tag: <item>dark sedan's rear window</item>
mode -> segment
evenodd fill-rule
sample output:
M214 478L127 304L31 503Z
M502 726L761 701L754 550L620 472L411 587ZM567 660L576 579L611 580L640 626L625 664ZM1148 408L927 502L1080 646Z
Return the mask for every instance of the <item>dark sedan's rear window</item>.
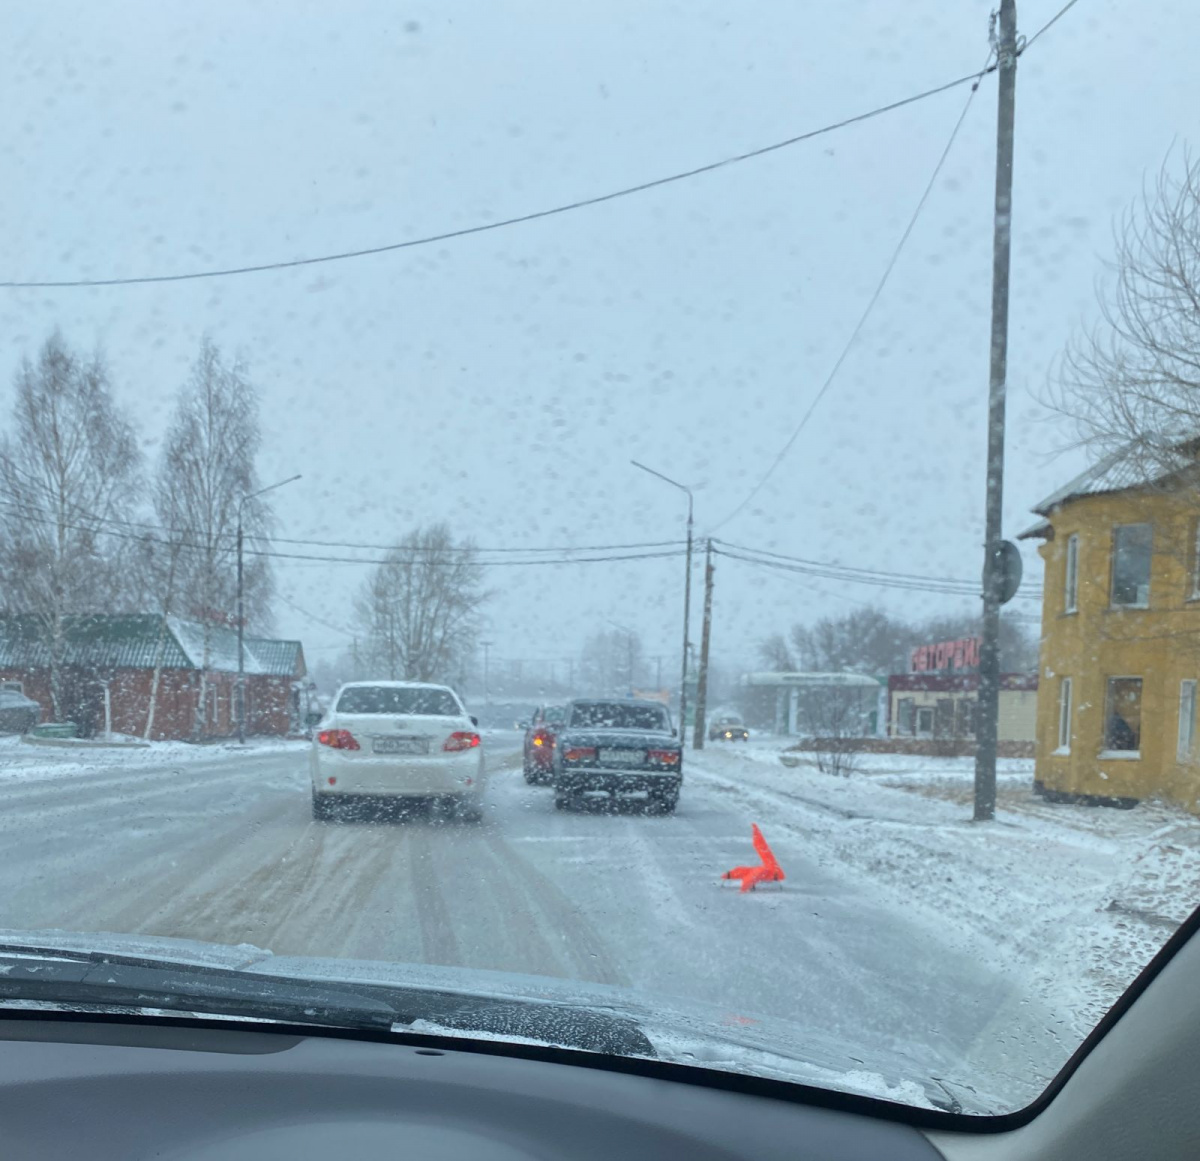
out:
M575 704L572 708L570 723L571 727L612 728L616 729L665 730L669 727L665 709L656 705L633 705L620 703L588 702Z
M337 704L337 712L352 714L408 714L455 717L461 716L463 712L454 695L445 689L377 686L357 686L343 690Z

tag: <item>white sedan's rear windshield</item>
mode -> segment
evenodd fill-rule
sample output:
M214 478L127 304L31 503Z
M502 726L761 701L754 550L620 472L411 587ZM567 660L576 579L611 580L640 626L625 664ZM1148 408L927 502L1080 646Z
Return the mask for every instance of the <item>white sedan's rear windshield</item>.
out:
M351 714L410 714L455 717L461 716L463 711L455 696L446 689L375 686L358 686L343 690L337 704L337 712Z

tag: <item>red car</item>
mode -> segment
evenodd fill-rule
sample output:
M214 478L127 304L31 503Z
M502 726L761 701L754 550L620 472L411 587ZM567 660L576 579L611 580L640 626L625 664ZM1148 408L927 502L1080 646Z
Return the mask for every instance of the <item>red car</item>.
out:
M523 764L525 781L531 784L548 784L551 780L553 755L557 733L565 721L566 709L560 705L548 705L538 707L526 729L524 740L524 755Z

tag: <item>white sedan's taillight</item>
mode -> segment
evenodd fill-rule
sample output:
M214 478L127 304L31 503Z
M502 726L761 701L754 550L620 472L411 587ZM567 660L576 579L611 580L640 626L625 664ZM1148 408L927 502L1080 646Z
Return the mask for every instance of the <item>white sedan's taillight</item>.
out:
M456 731L449 736L444 743L442 749L449 752L463 751L478 747L481 743L481 739L478 733L466 731Z
M360 750L360 745L349 730L342 729L321 730L317 736L318 743L334 749L349 750Z

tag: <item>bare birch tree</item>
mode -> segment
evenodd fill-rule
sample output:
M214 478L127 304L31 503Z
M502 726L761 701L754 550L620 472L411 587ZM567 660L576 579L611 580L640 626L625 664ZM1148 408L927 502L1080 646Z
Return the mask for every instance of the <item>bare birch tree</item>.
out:
M65 618L73 614L107 611L120 604L124 586L119 532L127 533L137 488L140 458L133 428L113 402L107 366L99 354L86 359L73 352L57 332L45 341L35 362L24 361L17 374L11 427L0 439L0 579L9 611L32 615L48 653L54 717L66 717L64 697Z
M154 508L165 535L181 547L171 577L170 609L204 624L201 682L194 733L203 733L214 626L236 624L236 532L238 505L259 486L254 463L261 441L256 393L240 360L228 363L214 343L205 336L188 381L181 390L163 448L153 492ZM246 620L261 623L269 620L273 582L266 558L250 555L246 562L244 583ZM265 536L270 526L270 509L265 499L257 498L243 504L243 524L249 541Z
M1081 441L1092 450L1094 459L1119 451L1124 462L1148 482L1180 468L1179 444L1200 436L1200 164L1185 153L1180 166L1166 160L1153 184L1116 224L1113 278L1099 290L1100 322L1079 334L1069 343L1054 376L1048 402L1071 420Z
M482 608L489 595L482 589L483 571L471 542L455 542L446 524L439 524L410 532L366 580L356 602L356 618L363 632L365 665L380 677L394 680L450 680L458 666L473 652Z

